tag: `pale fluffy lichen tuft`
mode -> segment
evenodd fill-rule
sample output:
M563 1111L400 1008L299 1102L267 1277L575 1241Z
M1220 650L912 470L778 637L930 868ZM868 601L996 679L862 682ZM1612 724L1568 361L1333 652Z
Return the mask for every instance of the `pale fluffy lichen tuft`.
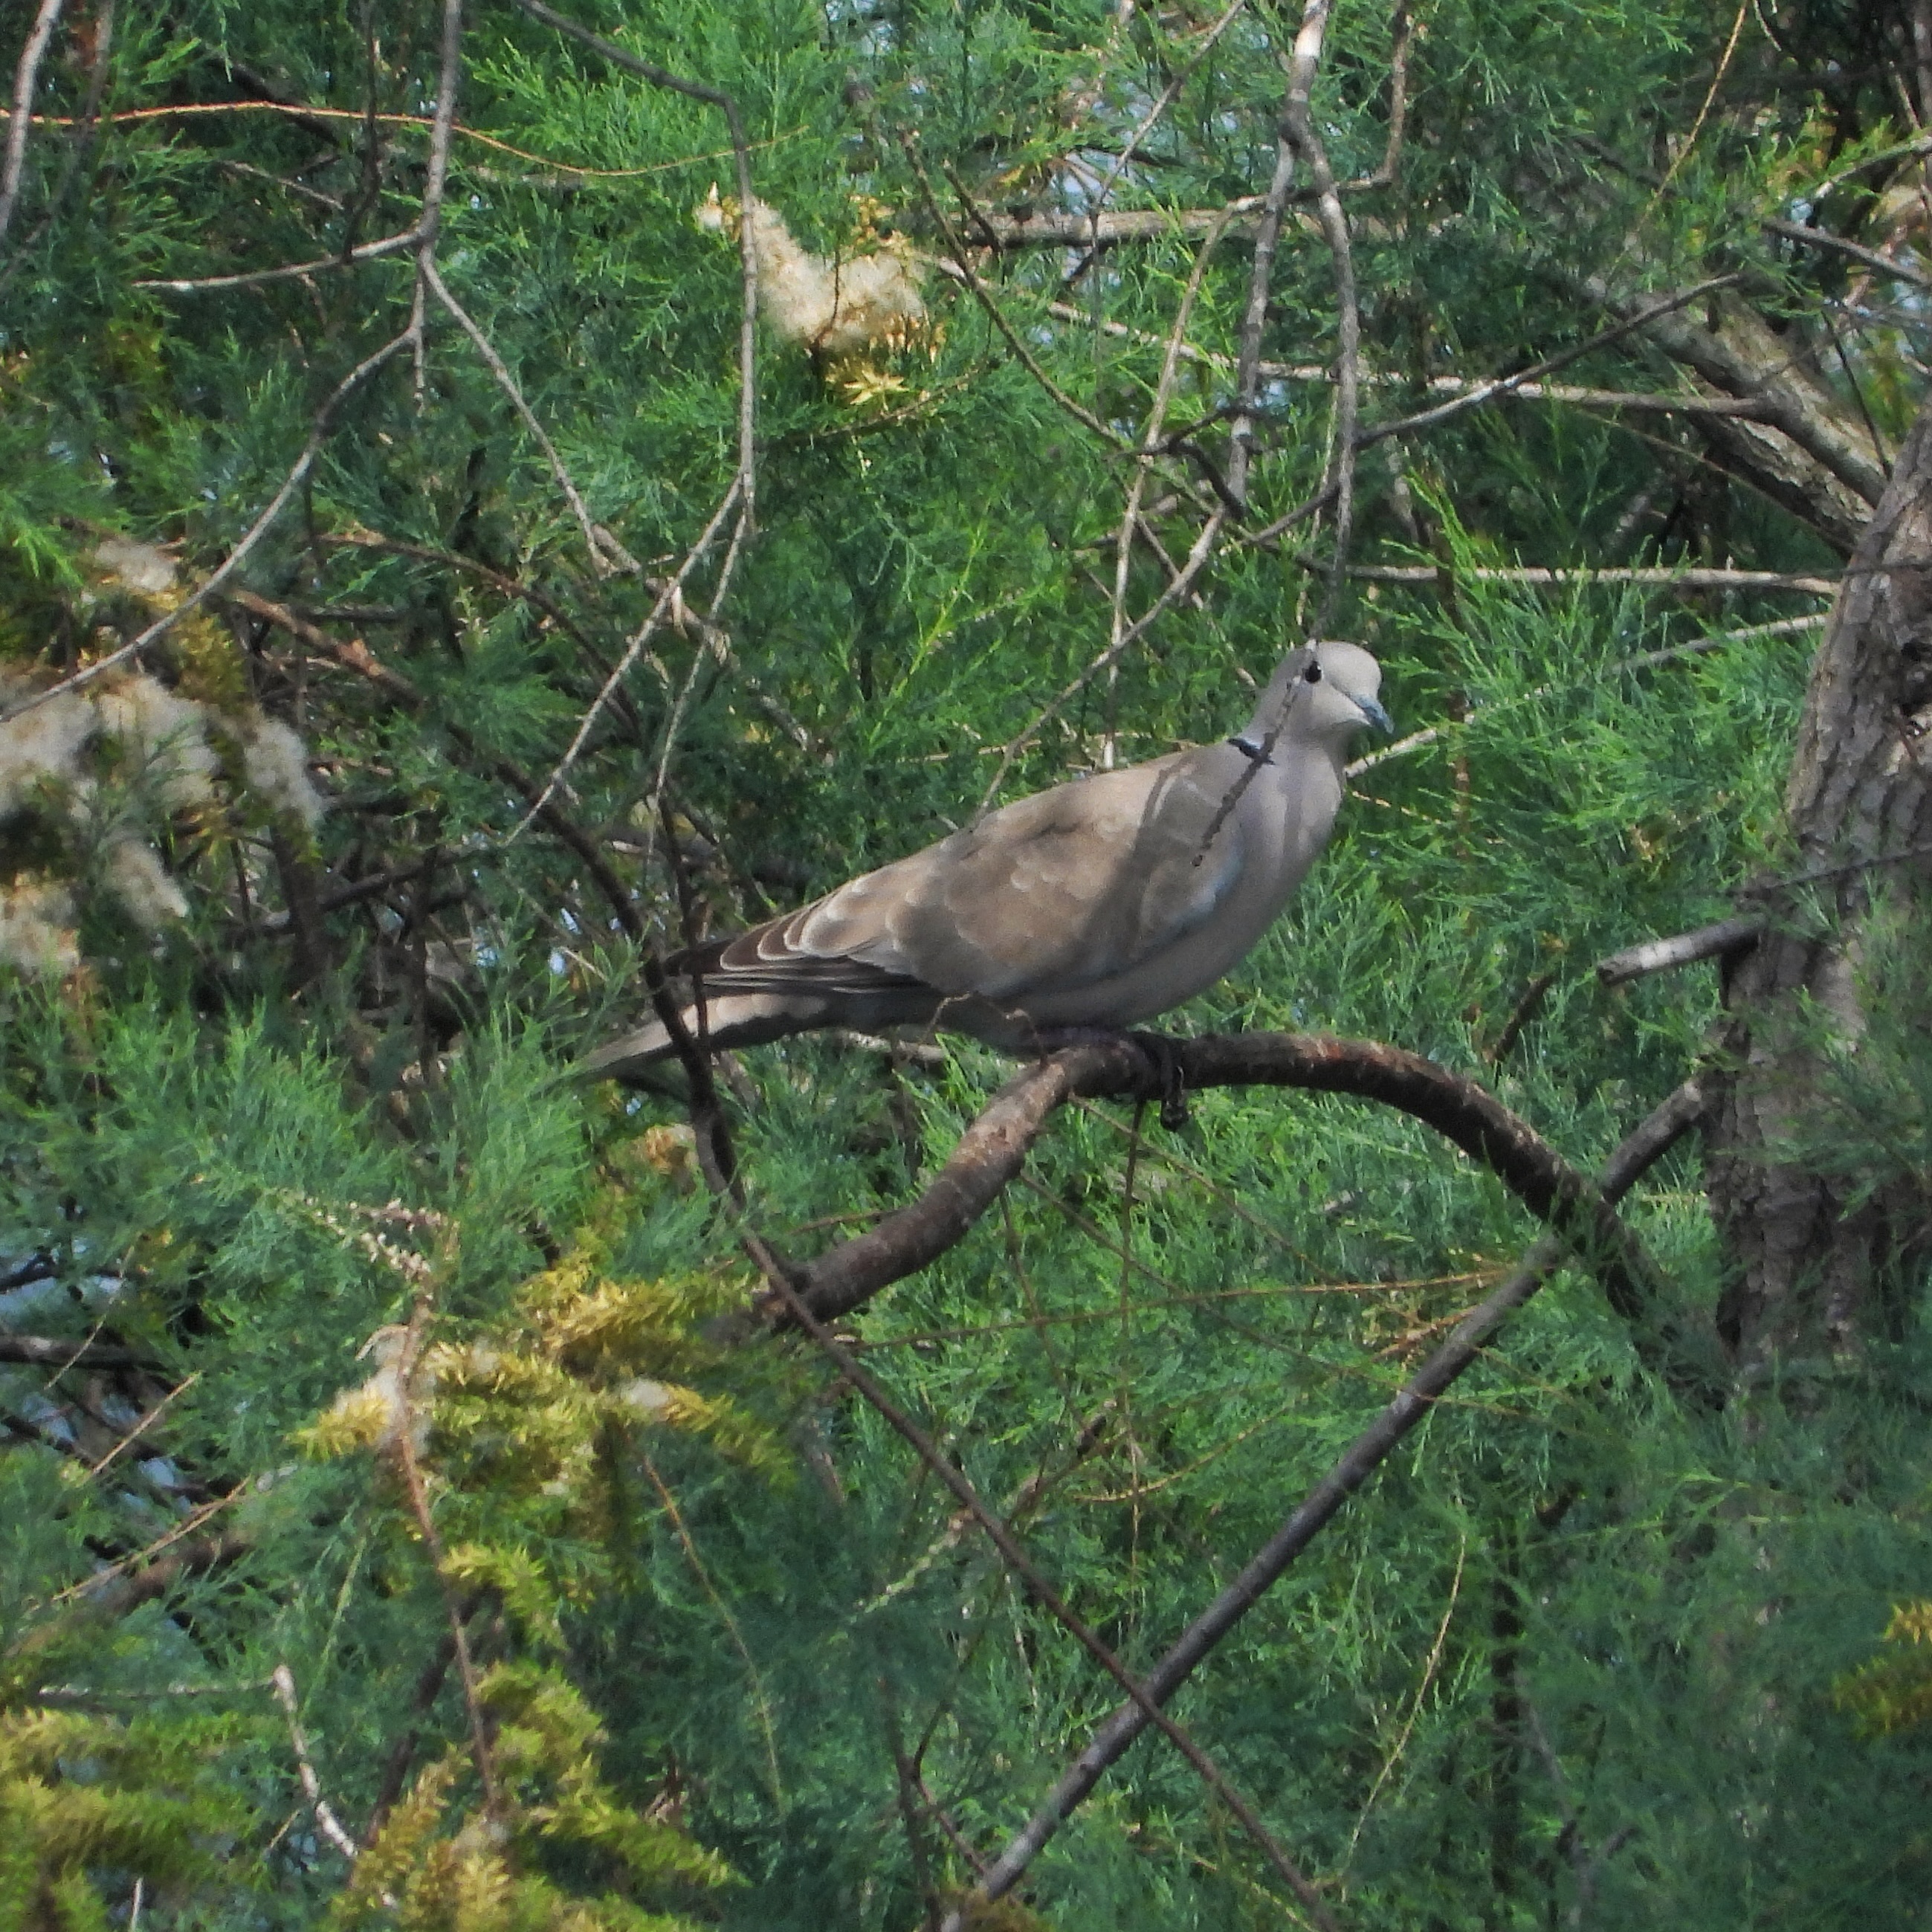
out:
M154 546L122 536L110 536L95 545L92 559L98 569L133 590L149 597L160 597L174 588L176 572L174 561L164 551Z
M53 871L85 878L89 851L100 854L99 886L142 928L153 932L185 917L188 904L182 885L140 827L144 811L177 812L209 805L224 781L275 814L291 814L311 831L327 807L308 773L305 748L296 731L250 708L242 717L183 695L146 673L40 698L31 677L0 674L0 712L26 705L0 719L0 824L28 815L38 820L34 874L0 879L0 963L32 973L70 970L78 962L70 886L48 879L45 835L51 831L68 857ZM157 572L164 557L115 557L104 544L98 555L104 568ZM120 749L119 769L103 772L88 754L103 740ZM230 749L226 773L212 736Z
M760 308L768 325L781 339L832 362L848 359L877 350L902 350L928 335L929 319L920 290L924 264L900 237L848 257L820 256L805 248L796 240L777 208L755 199L748 207L748 228L758 273ZM696 215L700 227L722 230L733 218L734 208L718 199L715 186Z
M306 748L298 735L286 724L258 716L247 726L242 741L245 774L250 788L274 808L293 813L311 831L326 811L326 803L310 778Z
M99 728L100 721L94 706L84 698L71 693L54 697L7 720L0 728L0 820L12 816L50 790L66 790L76 781L80 755ZM0 684L0 708L19 703L30 694L24 683L10 680Z
M79 965L79 956L71 895L63 885L39 879L17 879L0 887L0 962L31 975L65 975Z
M166 807L174 809L205 802L212 794L212 781L219 763L206 736L207 715L203 706L178 695L146 674L139 674L103 694L96 701L104 730L141 760Z
M154 849L139 837L127 833L114 838L108 849L105 868L106 883L129 916L143 928L152 932L184 917L188 908L184 895Z

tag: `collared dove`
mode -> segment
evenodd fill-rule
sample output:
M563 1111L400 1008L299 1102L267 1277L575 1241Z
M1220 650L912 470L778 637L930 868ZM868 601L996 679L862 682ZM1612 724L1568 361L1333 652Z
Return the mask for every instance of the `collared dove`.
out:
M823 1027L932 1026L965 1032L1002 1048L1031 1050L1046 1034L1072 1028L1120 1029L1164 1012L1212 986L1249 952L1282 909L1328 839L1343 791L1346 742L1364 725L1393 728L1378 699L1380 668L1359 646L1330 641L1283 659L1244 731L1226 740L1064 783L1010 805L928 848L857 878L800 910L674 957L668 969L699 979L704 1004L684 1008L684 1025L717 1047L742 1047ZM592 1055L586 1071L623 1078L674 1053L665 1027L655 1021Z

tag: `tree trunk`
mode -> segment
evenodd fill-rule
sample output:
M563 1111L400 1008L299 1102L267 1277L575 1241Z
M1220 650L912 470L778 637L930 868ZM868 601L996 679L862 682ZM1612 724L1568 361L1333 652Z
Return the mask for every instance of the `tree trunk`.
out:
M1879 901L1916 922L1922 946L1932 902L1932 405L1928 405L1900 452L1892 476L1853 556L1811 674L1786 797L1791 877L1806 882L1770 901L1767 935L1741 963L1725 990L1728 1019L1708 1124L1708 1197L1732 1271L1718 1309L1719 1330L1742 1374L1852 1354L1870 1330L1881 1285L1928 1250L1926 1175L1904 1166L1864 1201L1868 1177L1823 1171L1791 1151L1832 1120L1835 1060L1858 1054L1871 1018L1862 971ZM1932 1013L1913 1024L1932 1033Z

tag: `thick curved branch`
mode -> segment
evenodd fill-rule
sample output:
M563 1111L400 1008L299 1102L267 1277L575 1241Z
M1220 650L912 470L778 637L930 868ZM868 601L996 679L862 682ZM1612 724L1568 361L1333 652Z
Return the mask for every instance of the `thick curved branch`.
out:
M1664 353L1724 394L1754 400L1762 406L1762 419L1864 504L1875 506L1885 491L1886 473L1863 440L1841 418L1828 393L1806 374L1786 346L1752 310L1736 303L1722 305L1719 328L1706 328L1681 313L1681 303L1670 310L1646 313L1642 300L1613 287L1601 277L1582 278L1577 286L1593 302L1628 320L1642 314L1646 332Z
M1016 1176L1054 1111L1076 1097L1161 1100L1174 1076L1186 1089L1260 1084L1351 1095L1402 1110L1432 1128L1490 1171L1597 1272L1614 1307L1627 1318L1640 1316L1654 1294L1654 1273L1639 1246L1600 1192L1538 1133L1475 1082L1418 1055L1378 1042L1282 1034L1250 1034L1142 1045L1132 1036L1067 1048L1038 1060L1007 1082L970 1126L920 1198L800 1268L796 1285L813 1316L822 1322L846 1313L957 1245ZM776 1323L786 1319L782 1304L768 1298L760 1310Z

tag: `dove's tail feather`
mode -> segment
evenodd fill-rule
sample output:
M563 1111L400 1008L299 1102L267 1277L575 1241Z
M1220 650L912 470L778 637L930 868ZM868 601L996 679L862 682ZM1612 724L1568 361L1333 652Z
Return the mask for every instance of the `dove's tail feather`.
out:
M718 994L706 1000L701 1034L698 1008L687 1006L680 1015L684 1025L694 1040L704 1036L712 1048L733 1048L755 1046L826 1024L832 1016L826 1000L766 992ZM677 1057L668 1031L662 1022L653 1018L632 1033L608 1043L586 1058L584 1070L592 1077L621 1078Z

